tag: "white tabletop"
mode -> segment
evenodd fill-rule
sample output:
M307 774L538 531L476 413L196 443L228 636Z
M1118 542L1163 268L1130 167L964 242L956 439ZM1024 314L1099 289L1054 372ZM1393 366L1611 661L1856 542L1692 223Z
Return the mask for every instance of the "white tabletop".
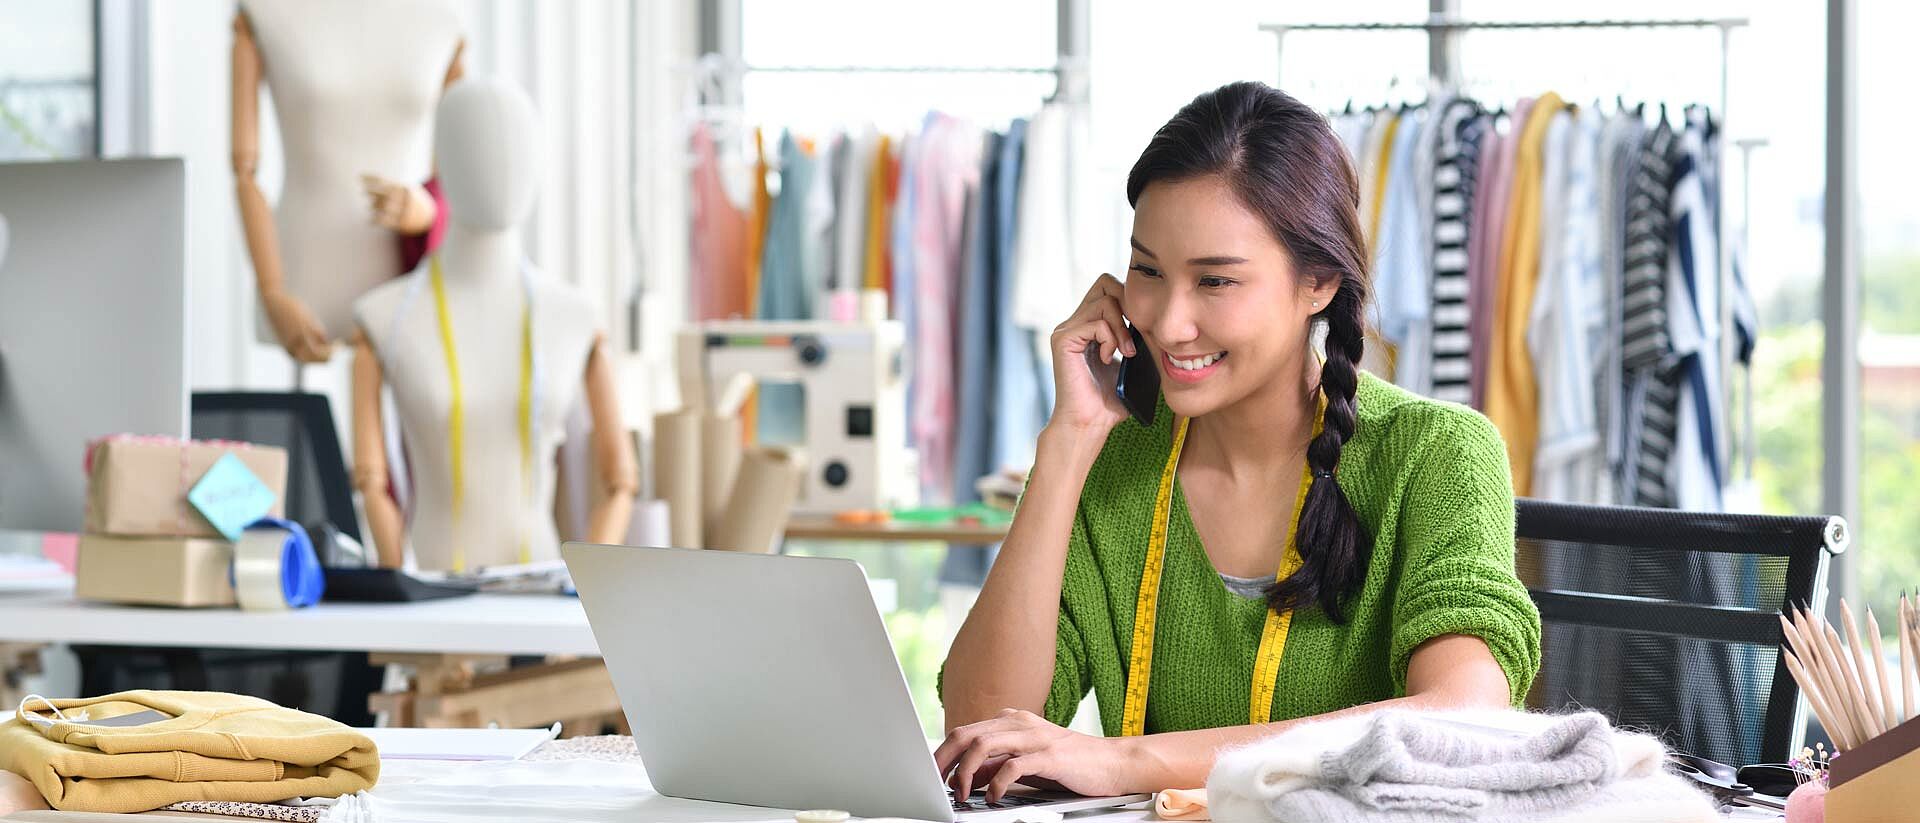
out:
M578 599L554 595L485 594L410 603L323 603L310 608L283 612L248 612L235 609L187 609L114 605L75 600L69 592L0 595L0 641L86 643L118 645L418 653L599 656L598 647Z

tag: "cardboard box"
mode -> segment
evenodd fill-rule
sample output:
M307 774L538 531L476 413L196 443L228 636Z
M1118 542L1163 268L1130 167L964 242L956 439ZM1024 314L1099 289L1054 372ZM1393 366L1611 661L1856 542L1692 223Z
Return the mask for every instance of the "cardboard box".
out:
M1825 820L1835 823L1908 823L1920 818L1920 718L1905 722L1834 758L1830 770L1830 788L1825 800Z
M272 516L283 516L288 461L284 448L223 441L185 441L169 438L117 436L93 442L87 454L88 496L84 531L94 534L134 537L186 537L225 538L188 500L187 494L216 461L231 451L275 494Z
M223 539L183 538L128 538L89 534L80 538L76 576L76 594L79 598L124 603L191 607L236 605L231 576L235 545Z

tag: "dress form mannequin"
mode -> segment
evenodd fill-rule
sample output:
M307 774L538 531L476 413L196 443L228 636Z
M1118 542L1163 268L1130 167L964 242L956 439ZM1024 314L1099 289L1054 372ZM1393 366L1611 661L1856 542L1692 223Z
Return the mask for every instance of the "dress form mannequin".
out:
M460 77L461 23L446 0L331 0L323 5L297 0L244 0L234 22L232 156L240 212L264 313L274 337L298 362L326 361L335 339L345 339L352 331L352 301L369 288L401 273L395 231L419 235L434 221L433 200L416 184L430 175L432 110L443 88ZM254 178L258 159L258 90L263 78L274 97L285 154L285 183L278 203L271 211Z
M408 526L389 496L379 389L390 385L408 446L417 502L410 533L418 567L434 571L557 558L557 536L553 520L554 452L562 437L565 415L584 387L592 418L595 461L608 495L593 508L589 539L617 543L627 528L638 477L618 411L613 370L591 300L578 289L535 273L525 262L518 228L532 209L540 172L533 108L523 93L500 81L467 79L447 91L438 110L434 145L451 220L439 254L406 278L380 284L355 302L354 421L356 486L361 491L382 566L400 566ZM453 442L454 388L442 329L451 341L459 386L459 449ZM522 451L525 415L531 415L531 466ZM431 277L435 258L439 265L445 327Z

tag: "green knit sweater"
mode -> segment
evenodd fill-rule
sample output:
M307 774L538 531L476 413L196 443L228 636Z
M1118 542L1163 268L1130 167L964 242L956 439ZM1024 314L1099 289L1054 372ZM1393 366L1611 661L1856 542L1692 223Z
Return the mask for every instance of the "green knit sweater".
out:
M1348 603L1348 623L1337 626L1316 608L1294 614L1284 648L1270 717L1275 721L1314 715L1404 695L1408 660L1419 643L1444 634L1482 637L1507 676L1516 705L1523 699L1539 666L1540 618L1514 571L1514 507L1504 445L1488 419L1462 406L1421 398L1362 371L1356 396L1357 425L1342 454L1336 478L1374 540L1363 589ZM1151 429L1130 419L1114 428L1087 479L1071 534L1064 575L1053 683L1043 713L1050 721L1066 726L1089 688L1094 689L1106 735L1119 734L1135 607L1159 479L1172 444L1173 415L1162 401ZM1267 610L1264 602L1229 592L1202 547L1177 480L1172 503L1145 726L1149 733L1247 724L1253 665Z

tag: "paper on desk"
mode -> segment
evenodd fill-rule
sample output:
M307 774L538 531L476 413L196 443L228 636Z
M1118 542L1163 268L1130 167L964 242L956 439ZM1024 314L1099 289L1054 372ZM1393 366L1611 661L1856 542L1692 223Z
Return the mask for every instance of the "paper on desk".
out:
M554 739L560 730L559 723L547 729L452 729L370 728L358 730L373 740L382 760L508 761L521 759L545 742Z

